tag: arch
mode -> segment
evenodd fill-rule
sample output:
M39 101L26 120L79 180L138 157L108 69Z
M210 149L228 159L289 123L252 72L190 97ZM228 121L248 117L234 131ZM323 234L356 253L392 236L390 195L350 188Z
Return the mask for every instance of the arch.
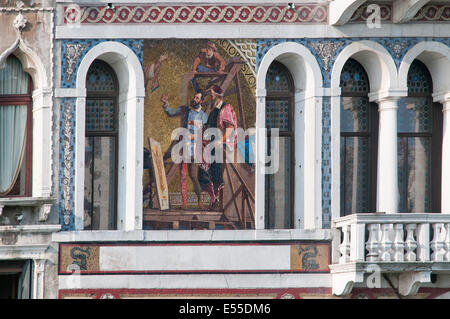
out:
M352 43L343 49L334 63L331 75L331 89L338 92L340 84L340 78L343 67L349 58L352 58L359 62L364 68L368 74L371 91L371 96L376 95L376 93L397 89L397 69L394 60L387 50L380 44L373 41L365 40Z
M416 59L424 63L431 75L433 82L433 96L435 101L441 102L444 97L450 90L450 81L448 77L450 73L450 48L446 45L442 43L434 41L424 41L415 45L407 52L400 65L399 72L398 71L399 86L403 88L407 88L407 80L409 69L413 61Z
M107 63L115 72L119 83L119 94L118 101L119 112L118 173L117 208L117 229L122 230L142 229L142 192L143 156L143 116L145 92L144 83L144 76L142 66L138 58L132 50L124 44L113 41L104 41L91 48L83 58L76 73L76 89L78 95L76 105L76 133L75 160L76 164L75 175L75 194L74 198L75 222L75 229L83 229L84 209L84 181L85 115L86 89L86 76L91 65L96 60L101 60Z
M51 164L52 152L51 142L52 130L52 104L53 84L41 59L35 51L26 45L19 35L15 42L0 55L0 64L11 54L17 57L21 63L24 71L28 73L31 77L33 85L32 92L33 107L32 120L33 124L32 155L32 197L47 197L51 195L52 181L52 168ZM53 68L53 63L48 68L50 75Z
M22 65L24 71L28 73L31 77L33 81L33 90L42 89L46 87L50 87L52 84L47 82L48 78L44 66L39 57L32 49L28 47L19 36L16 41L7 49L0 55L0 68L2 63L8 56L12 54L17 57L20 61Z
M119 42L107 41L98 44L88 51L82 60L77 71L76 84L76 89L85 88L86 75L92 62L97 59L102 60L110 65L115 72L119 80L119 84L121 92L127 91L130 96L145 96L144 77L141 64L138 58L130 48Z
M52 85L48 83L48 79L46 71L41 61L37 55L32 49L27 47L21 40L18 47L13 54L21 61L23 68L25 72L29 73L32 78L33 82L34 90L46 88Z
M305 91L305 96L315 96L318 91L322 88L322 83L323 83L321 70L317 61L309 49L300 44L292 42L285 42L272 47L265 55L260 64L257 77L257 92L263 92L265 96L265 81L268 69L272 62L275 60L280 62L287 67L293 78L296 92Z
M313 229L322 228L322 213L321 204L322 200L321 183L321 164L322 124L322 107L323 85L322 72L316 59L308 48L298 43L292 42L283 42L271 48L262 59L257 73L257 111L256 128L265 128L266 88L266 80L267 72L272 62L277 61L284 65L291 74L294 86L294 106L295 126L294 132L295 144L295 170L294 195L296 200L294 204L294 223L293 228L306 228ZM266 139L265 134L258 130L256 149L258 155L256 163L256 206L255 210L258 214L256 221L256 228L264 228L264 215L260 213L265 211L264 207L265 185L265 165L263 161L266 150Z

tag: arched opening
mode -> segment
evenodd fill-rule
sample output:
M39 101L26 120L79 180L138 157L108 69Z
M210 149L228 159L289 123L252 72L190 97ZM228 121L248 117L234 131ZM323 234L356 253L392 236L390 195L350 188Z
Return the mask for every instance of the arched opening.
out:
M417 59L412 62L408 74L407 80L408 96L399 100L398 115L398 171L399 201L398 212L403 213L423 213L440 212L441 194L440 190L441 180L442 123L442 106L438 103L432 103L433 83L430 73L425 65Z
M80 230L84 229L85 170L86 114L86 102L89 92L88 72L95 60L100 60L106 63L115 75L117 84L116 101L117 145L117 168L116 217L114 221L118 230L129 230L140 229L142 224L142 174L143 140L142 136L143 128L143 102L145 94L142 66L138 58L131 49L121 43L108 41L96 45L83 57L77 72L76 84L78 95L76 100L75 135L76 146L75 151L74 202L75 220L75 229Z
M341 164L340 169L341 215L360 213L374 212L376 208L376 190L378 127L378 112L374 103L370 103L368 95L370 91L368 75L362 65L353 59L349 59L343 67L340 84L341 88L340 127L340 158Z
M266 126L268 134L266 148L271 158L278 154L271 154L273 141L271 129L279 129L278 139L279 147L279 168L273 173L266 174L265 179L265 216L266 228L271 229L289 229L294 227L294 189L295 177L294 166L295 146L294 87L292 77L287 68L281 63L274 61L269 68L266 77Z
M21 62L14 55L10 55L5 62L5 67L0 70L0 197L31 196L32 140L32 88L33 86L31 78L23 69Z
M85 213L84 224L84 229L91 229L100 230L116 228L117 202L117 172L118 150L118 97L119 89L116 75L109 65L100 60L95 60L89 68L86 78L86 87L87 91L85 115L85 166L84 209Z

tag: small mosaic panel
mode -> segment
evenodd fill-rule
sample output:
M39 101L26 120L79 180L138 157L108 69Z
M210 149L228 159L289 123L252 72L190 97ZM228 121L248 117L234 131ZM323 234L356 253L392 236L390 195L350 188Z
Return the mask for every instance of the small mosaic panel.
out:
M99 262L100 246L95 246L68 244L60 244L60 253L59 274L68 274L86 271L97 271L100 269Z
M289 130L289 100L267 100L266 103L266 128L278 128L285 131Z
M352 59L349 59L344 66L341 75L341 79L340 84L343 93L368 92L369 90L369 83L367 75L363 67L356 61Z
M329 271L328 265L331 263L330 256L330 248L329 244L319 244L308 244L290 245L290 252L291 268L292 270L311 271Z
M288 74L286 69L282 68L278 63L272 63L267 72L266 79L266 88L267 92L274 93L290 93L291 91Z
M115 114L114 101L111 99L103 99L99 100L95 99L87 99L86 104L86 131L111 131L115 129Z
M408 93L421 94L431 94L432 90L432 84L430 75L426 67L419 61L415 60L411 65L408 74L407 84L408 86Z

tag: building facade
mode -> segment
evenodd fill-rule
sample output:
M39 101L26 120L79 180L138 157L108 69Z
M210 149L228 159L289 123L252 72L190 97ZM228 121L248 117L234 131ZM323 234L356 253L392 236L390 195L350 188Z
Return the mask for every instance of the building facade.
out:
M449 114L450 106L450 6L447 1L366 1L362 0L241 2L178 1L170 4L153 1L59 1L0 1L0 21L4 40L0 46L0 221L2 298L162 298L166 297L367 298L446 298L450 296L450 166Z

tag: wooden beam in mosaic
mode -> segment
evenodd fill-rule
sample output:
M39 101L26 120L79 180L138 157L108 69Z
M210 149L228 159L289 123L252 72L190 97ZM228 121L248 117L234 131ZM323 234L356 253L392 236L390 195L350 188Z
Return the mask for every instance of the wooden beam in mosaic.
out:
M446 22L450 21L450 4L430 4L432 5L427 5L420 9L413 19L411 20L412 22L423 21L431 21L435 22L437 21Z
M297 23L303 23L326 24L328 20L328 6L324 4L297 4L292 8L286 5L255 5L251 6L237 5L192 5L184 6L168 5L146 6L116 6L113 10L107 6L69 6L65 7L65 11L64 20L66 24L81 23L81 24L104 23L113 23L117 24L130 23L146 23L155 24L176 23Z
M256 55L257 47L256 40L250 39L237 39L235 40L214 40L215 44L221 47L232 57L239 57L246 62L240 71L245 78L251 89L256 90Z

